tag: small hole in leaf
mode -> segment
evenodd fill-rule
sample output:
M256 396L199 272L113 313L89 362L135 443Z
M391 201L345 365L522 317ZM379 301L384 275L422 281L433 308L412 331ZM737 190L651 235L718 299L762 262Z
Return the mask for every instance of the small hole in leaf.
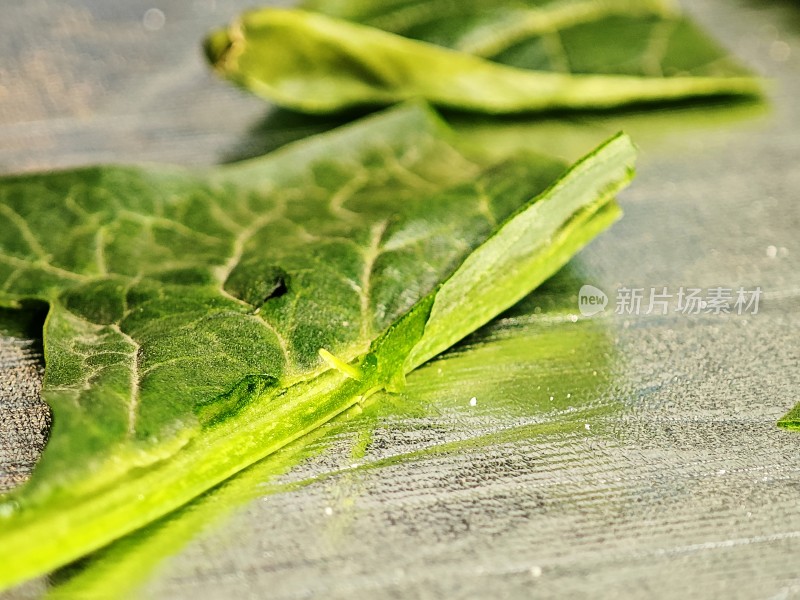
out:
M288 292L288 286L287 288L285 277L279 275L275 280L273 289L263 298L263 304L272 299L281 297Z
M259 309L268 301L282 297L288 293L291 283L291 278L288 273L279 267L275 266L264 267L255 263L240 264L229 276L225 283L224 288L231 295Z

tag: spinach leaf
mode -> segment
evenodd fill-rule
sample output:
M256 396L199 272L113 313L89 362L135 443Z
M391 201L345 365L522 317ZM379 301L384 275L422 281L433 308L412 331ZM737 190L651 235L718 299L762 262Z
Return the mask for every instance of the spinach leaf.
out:
M0 231L0 303L9 307L32 298L50 304L44 331L46 366L43 394L55 413L51 439L30 482L0 505L0 586L6 586L58 567L166 514L259 459L278 450L380 390L401 390L404 375L510 306L556 270L619 215L613 196L631 179L634 150L626 135L615 137L564 174L561 162L530 154L489 166L464 154L433 114L418 106L405 106L283 149L264 158L203 173L176 168L104 167L0 179L0 210L9 224Z
M266 9L245 13L226 30L215 31L206 41L206 53L220 74L281 105L309 113L333 112L355 106L389 104L410 98L423 98L442 107L491 113L614 107L637 103L709 96L758 94L759 84L748 72L668 3L663 1L595 0L504 2L473 0L467 2L402 0L392 2L324 0L311 0L304 5L311 11Z

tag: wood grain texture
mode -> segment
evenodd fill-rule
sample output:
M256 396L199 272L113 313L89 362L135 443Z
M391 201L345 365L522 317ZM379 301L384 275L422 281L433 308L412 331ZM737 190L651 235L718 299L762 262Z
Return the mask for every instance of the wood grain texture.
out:
M800 384L800 248L799 171L794 167L800 148L800 13L790 2L704 0L683 5L746 63L774 80L769 115L723 127L698 126L696 134L681 130L643 143L643 162L636 186L622 198L626 219L572 263L572 284L537 296L545 315L552 306L569 306L583 281L611 292L621 286L762 287L766 293L760 314L747 318L607 315L600 320L615 348L607 391L598 390L597 402L613 399L623 408L591 423L590 430L461 447L354 473L343 471L292 491L251 501L168 560L139 593L142 598L257 598L266 590L279 599L322 594L332 598L405 597L672 597L800 598L800 464L798 435L777 429L773 423L797 401ZM44 0L7 6L0 27L0 55L12 58L0 67L0 171L8 172L101 162L162 161L203 165L259 151L309 130L306 121L263 135L270 108L214 79L203 64L196 40L251 3L159 2L166 23L158 32L144 29L142 19L151 2L60 4ZM470 411L468 396L459 409L445 389L441 402L451 406L415 417L384 416L359 463L379 462L514 427L537 414L492 410L492 396L477 400L486 411ZM0 485L8 487L21 479L36 453L46 409L34 401L41 361L22 338L0 340L0 424L0 467ZM310 480L350 463L354 430L336 439L332 450L287 475L284 482ZM0 596L5 599L39 597L43 581ZM561 373L563 392L589 365ZM664 129L671 132L682 111L664 111ZM546 393L531 387L531 407Z

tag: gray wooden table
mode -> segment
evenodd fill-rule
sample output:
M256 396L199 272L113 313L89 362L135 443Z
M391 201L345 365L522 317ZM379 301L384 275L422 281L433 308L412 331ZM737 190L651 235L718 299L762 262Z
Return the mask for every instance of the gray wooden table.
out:
M800 8L793 2L698 0L686 8L736 54L772 81L768 111L721 125L696 114L686 125L684 110L667 111L658 136L643 128L641 174L622 200L626 218L581 255L540 300L548 332L568 336L586 323L548 317L548 304L575 312L579 284L593 283L613 296L619 288L760 287L764 292L757 316L616 315L610 310L596 319L610 343L606 364L582 367L575 360L556 377L544 371L531 375L529 414L514 410L486 389L476 412L461 389L427 390L430 410L417 414L382 412L357 462L375 467L352 471L354 428L342 430L327 449L277 481L285 487L266 493L242 493L226 518L173 550L136 593L145 598L375 597L679 597L800 598L800 435L778 430L774 422L800 398L800 205ZM197 41L211 27L225 22L251 2L132 0L125 2L3 1L0 41L0 173L104 162L169 162L204 165L259 153L307 131L299 120L272 131L264 127L271 108L215 79L204 66ZM26 478L46 438L47 412L37 397L42 365L38 345L19 328L16 336L0 338L0 487L8 489ZM535 423L542 394L563 393L600 367L596 402L616 405L588 428L548 435L503 436L487 443L485 435ZM43 579L0 596L4 598L38 597L49 584ZM441 362L459 369L458 356Z

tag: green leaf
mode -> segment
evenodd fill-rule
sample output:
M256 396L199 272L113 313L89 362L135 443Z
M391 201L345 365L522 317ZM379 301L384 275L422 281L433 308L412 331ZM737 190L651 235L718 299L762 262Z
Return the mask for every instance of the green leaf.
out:
M619 215L612 195L631 179L634 151L627 137L619 135L564 174L562 163L533 154L486 166L463 154L430 111L410 105L285 148L260 160L202 173L175 168L104 167L0 179L0 208L10 225L0 230L0 302L10 306L32 299L50 304L44 331L46 366L43 394L55 413L50 442L29 484L0 505L0 586L4 587L58 567L166 514L261 458L289 444L379 390L401 390L406 373L498 314L540 283Z
M719 95L758 95L760 83L674 8L664 1L596 0L497 2L474 0L468 2L403 0L390 2L318 0L304 4L313 11L265 9L245 13L226 30L215 31L206 42L206 53L220 74L281 105L309 113L325 113L363 105L383 105L419 97L442 107L491 113L509 113L558 109L606 108L637 103Z

